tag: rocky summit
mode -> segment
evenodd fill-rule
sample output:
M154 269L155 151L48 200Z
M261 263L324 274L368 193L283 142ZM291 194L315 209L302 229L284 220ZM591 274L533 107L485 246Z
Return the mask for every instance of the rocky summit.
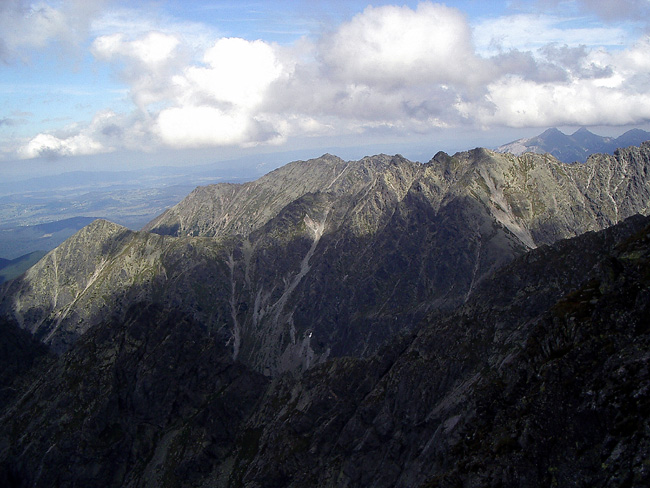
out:
M347 162L331 155L288 164L253 182L200 187L137 233L99 219L60 245L22 276L0 287L0 360L6 367L0 378L0 482L7 486L568 486L645 486L650 480L648 460L650 251L650 142L570 166L543 154L512 155L477 149L450 156L441 152L425 165L385 154Z

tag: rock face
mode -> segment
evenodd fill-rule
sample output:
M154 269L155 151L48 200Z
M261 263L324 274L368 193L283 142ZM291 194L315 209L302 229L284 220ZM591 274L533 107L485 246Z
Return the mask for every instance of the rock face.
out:
M647 486L650 480L647 462L650 450L650 217L635 217L611 228L529 251L477 285L469 299L454 312L435 312L367 358L337 357L297 375L286 374L270 379L231 359L231 350L186 314L147 304L133 306L124 316L110 318L90 328L60 357L44 356L26 366L11 387L17 391L0 410L0 482L5 486L104 486L347 487L555 486Z
M231 357L270 377L286 371L300 371L334 356L369 357L390 337L412 327L434 310L455 308L469 299L479 284L494 271L531 248L609 226L635 213L647 214L650 197L650 144L620 150L613 156L597 155L583 165L565 165L546 155L527 154L520 157L479 149L450 156L440 152L428 164L413 163L399 156L380 155L349 163L332 156L289 164L254 182L238 185L227 184L201 188L147 226L147 231L133 232L105 221L94 222L50 253L23 277L4 286L0 292L0 311L60 353L68 349L91 328L113 316L125 319L132 304L144 302L187 314L230 349Z
M233 363L227 350L211 337L205 335L203 327L183 314L161 310L151 305L138 305L130 309L126 320L108 319L87 332L68 353L45 363L29 385L3 412L2 433L0 437L0 483L5 486L188 486L196 480L213 480L216 486L225 486L216 465L227 465L235 446L236 435L266 387L268 380L238 363Z
M542 154L549 153L559 160L566 163L583 162L592 154L601 153L613 154L619 148L633 145L637 146L650 139L650 132L637 129L630 130L616 138L598 136L583 127L571 135L567 135L555 128L548 129L537 137L520 139L501 146L495 150L498 152L519 155L529 152Z
M530 252L488 281L467 304L451 315L432 317L416 335L397 341L370 360L340 359L312 369L299 380L278 380L246 428L261 430L254 454L247 459L247 470L239 479L244 486L303 486L568 486L643 486L650 481L650 470L645 462L650 451L648 428L650 400L649 326L650 312L650 219L625 222L625 226ZM565 283L571 293L563 294L557 283ZM575 288L563 279L570 276Z

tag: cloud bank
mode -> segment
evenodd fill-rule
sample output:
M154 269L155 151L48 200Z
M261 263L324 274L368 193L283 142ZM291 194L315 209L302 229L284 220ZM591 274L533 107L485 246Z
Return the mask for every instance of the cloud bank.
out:
M565 29L560 19L545 15L523 15L486 21L474 27L460 10L424 1L415 8L392 6L370 7L331 30L286 46L258 40L217 36L208 45L189 41L182 33L151 29L131 35L124 32L103 33L92 40L91 51L97 62L110 63L127 88L135 110L131 114L99 113L88 126L68 128L65 133L38 134L20 148L20 156L91 154L125 148L167 147L180 148L239 145L282 144L291 138L346 134L362 134L385 129L394 134L427 134L440 128L541 127L564 125L624 125L650 122L650 37L644 34L630 45L619 27L596 26ZM581 5L609 19L618 18L625 12L637 14L648 2L626 1L621 10L611 11L609 2L585 1ZM11 44L44 42L31 30L19 40L15 32L5 37ZM61 36L63 20L52 14L47 36ZM600 45L604 35L610 46ZM530 32L538 33L531 41Z

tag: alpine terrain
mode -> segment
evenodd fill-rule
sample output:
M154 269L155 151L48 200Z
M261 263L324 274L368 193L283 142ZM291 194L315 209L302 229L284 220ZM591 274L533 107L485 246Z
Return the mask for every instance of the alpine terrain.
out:
M348 162L328 154L313 160L292 162L251 183L202 186L137 232L103 220L94 221L44 257L24 275L2 285L0 299L3 373L0 377L0 482L7 486L321 486L642 486L650 483L650 335L650 142L591 156L584 164L564 164L548 154L513 155L479 148L451 156L441 152L424 164L382 154Z

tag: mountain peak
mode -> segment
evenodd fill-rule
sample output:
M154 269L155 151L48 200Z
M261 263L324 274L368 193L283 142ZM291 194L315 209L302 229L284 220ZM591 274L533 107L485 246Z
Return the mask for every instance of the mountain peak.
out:
M613 154L616 149L621 147L638 146L646 140L650 140L650 133L637 129L629 131L617 138L600 136L590 131L585 127L581 127L571 135L565 134L556 128L549 128L536 137L519 139L499 147L495 151L503 153L508 152L516 155L520 155L526 152L541 153L549 153L564 163L585 162L590 155L598 153Z
M572 134L572 136L579 135L595 135L585 127L581 127L576 131Z
M643 142L650 140L650 132L649 132L636 128L628 131L621 135L617 138L615 140L617 147L627 147L633 145L639 145Z
M650 133L641 129L635 128L630 130L629 130L624 133L619 137L621 137L629 135L641 135L645 137L649 137L647 136L650 135Z
M128 230L128 228L105 219L100 218L95 220L82 229L82 231L84 230L87 232L97 232L102 230L112 232Z
M308 161L323 161L321 160L329 161L333 161L338 162L343 160L339 157L330 153L326 153L324 154L318 158L310 160Z

